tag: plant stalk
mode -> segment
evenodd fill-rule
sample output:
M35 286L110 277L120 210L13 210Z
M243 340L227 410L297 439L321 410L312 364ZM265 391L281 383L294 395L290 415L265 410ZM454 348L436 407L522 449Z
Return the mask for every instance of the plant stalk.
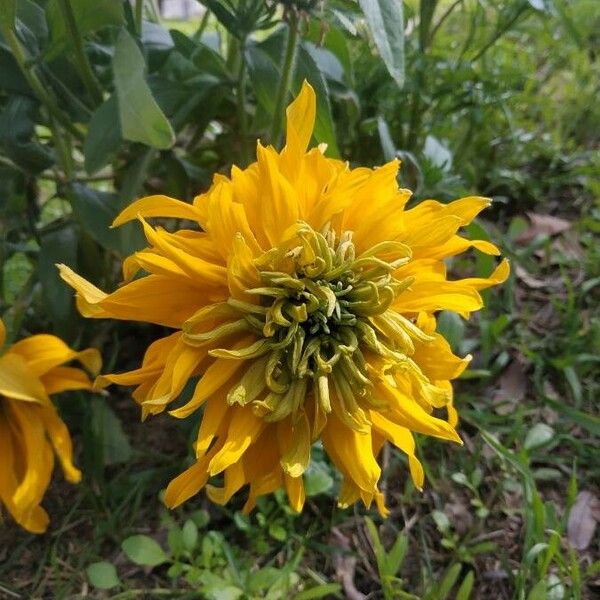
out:
M48 111L58 121L74 136L82 142L84 138L84 134L74 126L69 116L60 109L55 100L49 93L40 80L37 75L32 69L28 59L13 29L9 26L0 22L0 30L5 40L11 48L12 54L17 64L23 75L32 89L37 99Z
M103 96L101 87L95 76L88 58L85 52L83 41L70 1L71 0L58 0L59 6L61 11L74 46L75 51L74 58L78 68L80 76L86 89L97 106L103 102Z
M298 45L299 23L298 16L296 12L292 10L289 13L287 42L279 87L277 92L272 127L270 135L270 142L275 146L279 145L283 127L283 116L291 85L293 76Z
M247 166L250 160L250 155L248 143L248 126L246 108L246 74L247 70L246 66L245 53L246 41L245 38L240 41L240 61L237 84L238 118L242 166Z
M140 37L142 33L144 0L136 0L135 7L135 23L136 31Z

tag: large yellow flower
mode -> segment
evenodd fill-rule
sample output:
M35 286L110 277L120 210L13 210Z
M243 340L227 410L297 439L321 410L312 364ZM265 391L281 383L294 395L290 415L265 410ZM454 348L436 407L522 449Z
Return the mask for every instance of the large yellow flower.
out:
M46 531L49 520L48 514L40 505L51 479L55 453L60 461L65 477L71 483L79 482L82 474L72 463L72 442L68 431L48 395L68 390L91 389L92 383L84 371L78 368L62 366L66 363L76 359L94 374L100 372L101 360L98 351L93 349L76 352L55 336L43 334L24 339L11 346L0 357L0 509L4 505L17 523L34 534ZM0 319L0 352L5 340L5 327Z
M504 260L490 277L447 281L444 259L474 247L487 254L500 254L490 242L465 240L456 233L490 203L486 198L467 197L445 205L429 199L406 211L410 191L397 188L397 160L376 169L351 169L347 163L325 157L323 146L307 151L315 120L315 94L307 83L288 109L286 146L280 151L257 144L257 161L244 170L233 166L230 178L217 174L210 189L189 204L160 195L139 199L120 214L114 226L139 217L150 246L126 259L123 266L124 285L108 296L63 265L60 274L77 292L78 308L85 317L131 319L166 325L176 331L149 346L140 369L122 374L106 375L98 382L138 386L132 395L141 404L143 416L158 413L177 398L190 378L201 375L189 402L169 412L181 419L204 407L195 449L196 462L168 485L165 503L176 507L204 487L212 501L225 504L241 487L250 484L245 509L250 511L257 497L285 486L291 506L301 511L304 501L303 475L310 462L311 447L318 439L344 478L338 501L344 507L361 498L367 506L374 500L385 514L383 499L377 486L381 471L377 458L386 439L405 453L415 486L422 488L424 473L416 454L412 431L458 442L450 381L460 375L470 359L455 357L443 337L436 333L435 312L446 308L466 317L483 306L479 290L506 280L509 265ZM200 226L171 233L145 222L150 217L181 218ZM222 485L206 485L210 477L223 474ZM433 409L446 409L447 420L432 415Z

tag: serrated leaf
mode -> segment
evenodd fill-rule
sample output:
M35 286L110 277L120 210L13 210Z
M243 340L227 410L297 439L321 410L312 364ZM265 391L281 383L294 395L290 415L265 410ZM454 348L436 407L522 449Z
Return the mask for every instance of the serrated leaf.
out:
M121 546L123 551L131 561L139 565L144 566L154 567L167 562L168 557L158 543L154 539L144 535L136 535L130 537L123 541Z
M404 65L404 34L403 3L397 0L358 0L371 32L373 40L388 71L399 87L403 87L405 78Z
M86 569L88 579L91 585L98 589L107 590L114 588L122 584L121 583L114 565L105 561L90 564Z
M122 133L124 139L145 144L158 149L167 149L172 147L175 141L175 136L170 123L156 102L144 77L146 66L143 56L134 40L124 28L116 41L113 63L114 80L118 101L119 115Z

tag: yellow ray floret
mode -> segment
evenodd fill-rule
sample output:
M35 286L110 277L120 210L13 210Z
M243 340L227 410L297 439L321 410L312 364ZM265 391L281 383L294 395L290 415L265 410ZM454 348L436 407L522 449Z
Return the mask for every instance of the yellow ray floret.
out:
M316 98L307 82L287 110L287 139L282 151L257 144L257 161L244 170L233 166L230 177L216 175L211 188L189 204L162 195L140 199L122 212L113 225L139 219L149 246L126 259L123 266L124 284L108 295L61 265L61 277L76 290L79 309L87 317L139 320L169 326L176 331L150 345L140 367L128 373L103 375L96 385L131 385L144 417L165 410L192 377L199 377L190 399L169 413L180 419L202 410L193 464L169 485L164 501L173 508L205 488L213 502L225 503L247 486L245 510L250 510L259 496L284 487L293 508L301 511L305 498L302 476L310 464L311 448L318 439L344 479L338 498L343 507L361 499L367 505L374 501L383 514L387 511L378 483L381 473L378 457L386 440L406 455L409 472L417 489L424 485L424 471L415 452L414 432L460 443L451 383L466 367L471 357L454 356L447 341L436 331L436 311L452 310L466 318L484 305L480 290L504 282L510 270L505 259L488 278L448 279L444 260L472 248L494 256L500 251L487 240L467 240L458 233L491 203L486 198L468 197L444 204L430 199L407 211L410 191L397 187L398 160L376 168L350 168L347 163L325 157L323 147L309 148L316 116ZM155 217L181 218L194 225L171 233L146 222Z
M67 481L77 483L81 478L81 472L74 466L71 437L48 395L68 390L91 389L93 384L84 370L63 365L74 360L79 361L92 374L97 374L101 366L101 360L98 351L90 349L79 352L74 351L58 338L50 335L35 335L17 342L2 352L5 335L4 325L0 319L0 455L2 463L0 470L0 509L4 506L20 526L33 533L42 533L47 529L49 516L40 505L50 480L54 465L54 456L58 458Z

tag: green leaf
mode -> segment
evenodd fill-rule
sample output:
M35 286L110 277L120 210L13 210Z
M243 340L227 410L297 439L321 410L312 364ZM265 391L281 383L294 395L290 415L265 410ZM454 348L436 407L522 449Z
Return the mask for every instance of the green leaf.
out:
M112 465L129 461L133 453L131 446L126 435L123 430L120 420L105 400L96 397L92 399L91 403L93 419L92 422L92 428L94 435L100 446L104 466Z
M193 520L189 519L184 523L182 532L182 536L184 545L186 549L190 552L192 552L196 546L198 539L198 528L196 524Z
M114 588L122 584L121 583L114 565L105 561L90 564L86 569L86 571L90 584L96 588L106 590Z
M88 174L93 174L110 162L119 149L122 142L121 129L119 119L118 101L115 95L111 95L105 102L98 107L92 116L89 124L87 136L84 143L85 168Z
M124 139L145 144L158 149L167 149L172 147L175 141L175 136L170 123L156 102L144 78L144 74L146 66L143 56L134 40L124 28L117 39L113 61L114 80L117 93L119 113L122 133Z
M69 333L74 329L75 323L73 319L73 292L60 278L56 267L56 263L63 263L73 268L77 267L77 234L73 226L66 226L59 229L50 230L41 237L41 246L38 261L37 274L41 284L44 298L44 305L53 323L55 330L61 337L69 337Z
M294 596L294 600L310 600L332 596L340 593L342 589L340 584L334 583L330 583L328 584L322 584L300 592Z
M115 0L69 0L77 23L80 35L84 37L107 26L121 26L124 22L124 15L122 2ZM72 46L73 42L66 25L58 0L49 0L46 6L46 18L49 26L51 42L45 53L45 59L49 61L54 59L60 54Z
M524 443L525 450L531 450L549 443L555 436L555 432L553 428L543 423L537 423L528 431Z
M27 256L22 252L17 252L4 261L2 267L2 275L1 279L2 287L2 296L6 305L11 306L15 303L32 275L34 268Z
M164 563L168 561L168 557L158 543L153 539L144 535L135 535L124 540L121 545L122 549L129 559L138 565L154 567Z
M38 119L38 104L30 98L23 96L11 96L4 106L4 110L0 114L0 148L4 149L5 154L22 170L34 175L51 166L54 162L54 152L46 146L39 143L35 137L35 125Z
M455 600L469 600L473 588L474 582L474 572L470 570L462 582L456 594Z
M115 251L121 255L127 255L143 246L143 242L139 227L135 223L127 224L115 229L110 228L114 219L120 211L119 198L114 194L99 191L75 182L68 188L67 195L76 217L93 239L106 249Z
M17 6L17 0L0 0L0 25L5 26L12 28L14 24L16 18Z
M304 480L305 492L308 497L314 496L326 492L332 488L334 483L332 476L328 473L328 468L324 462L311 462L307 470L304 475Z
M372 34L373 40L390 74L399 87L403 86L405 77L404 68L404 38L403 3L397 0L358 0Z
M396 576L398 573L402 565L408 549L409 539L406 533L400 532L397 538L389 552L386 559L387 566L387 570L390 576Z
M258 102L269 115L273 115L275 108L275 95L274 91L281 77L280 70L269 54L258 45L250 42L247 45L245 55L252 85Z
M449 595L459 576L463 566L459 563L457 563L448 568L434 596L438 600L445 600Z

